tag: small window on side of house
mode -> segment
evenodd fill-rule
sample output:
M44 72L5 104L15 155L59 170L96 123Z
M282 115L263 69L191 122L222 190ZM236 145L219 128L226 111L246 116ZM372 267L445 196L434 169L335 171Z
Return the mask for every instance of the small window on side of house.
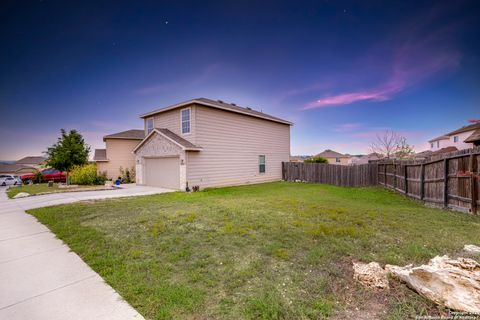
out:
M440 144L439 140L438 142L437 140L437 148L439 148Z
M186 108L181 110L181 130L182 134L186 134L190 133L190 108Z
M265 173L266 169L266 160L265 155L259 155L259 173Z
M339 162L341 162L340 158L336 157L335 161L338 163Z
M431 146L432 150L434 147L434 143L432 141Z
M454 140L453 138L455 144L456 143L459 141L459 137L458 136L454 136Z

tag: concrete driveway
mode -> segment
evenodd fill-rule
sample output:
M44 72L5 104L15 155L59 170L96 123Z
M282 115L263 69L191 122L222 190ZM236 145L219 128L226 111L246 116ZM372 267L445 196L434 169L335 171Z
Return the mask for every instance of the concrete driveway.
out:
M96 273L47 228L30 215L26 214L24 210L85 200L145 195L172 192L167 189L129 185L119 190L75 192L53 194L17 199L8 199L4 190L0 190L0 319L63 319L144 319L141 315L126 302Z

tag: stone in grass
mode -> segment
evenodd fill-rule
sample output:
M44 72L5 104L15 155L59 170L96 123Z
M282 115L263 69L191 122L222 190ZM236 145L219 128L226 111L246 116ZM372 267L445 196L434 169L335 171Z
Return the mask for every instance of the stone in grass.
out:
M359 262L353 263L354 275L354 279L361 283L363 285L368 288L377 289L385 289L389 288L387 273L377 262L371 262L367 264Z
M437 256L430 260L428 264L416 267L408 265L404 267L386 265L385 269L393 275L406 283L411 288L428 299L439 305L458 311L480 313L480 264L474 260L465 258L451 259L447 256Z
M30 196L30 194L25 192L21 192L17 194L13 197L14 199L18 198L22 198Z
M463 250L471 253L480 254L480 247L479 247L475 245L465 245L463 249Z

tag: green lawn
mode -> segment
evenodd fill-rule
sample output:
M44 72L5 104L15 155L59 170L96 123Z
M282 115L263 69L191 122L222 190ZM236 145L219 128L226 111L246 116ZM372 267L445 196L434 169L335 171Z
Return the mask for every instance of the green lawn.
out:
M37 184L29 185L15 186L9 187L8 191L7 189L7 194L9 198L12 198L17 194L21 192L26 192L33 195L34 194L49 192L58 192L58 184L54 184L53 187L48 187L48 186L47 182L43 184Z
M176 193L81 203L38 209L29 211L62 239L145 317L153 319L318 319L331 317L338 319L376 318L401 319L421 314L435 315L444 312L394 280L392 290L381 292L366 291L352 280L352 260L397 264L426 262L437 254L456 254L468 243L480 244L480 217L428 208L381 188L344 188L325 185L281 182L229 188L213 189L195 193Z
M31 194L29 195L34 195L46 193L50 193L69 192L82 190L84 191L100 189L105 189L105 186L98 186L86 185L78 186L74 188L59 188L59 185L56 183L53 184L53 187L48 187L48 183L44 183L40 184L36 184L17 186L11 186L7 191L8 198L12 198L16 195L21 192L25 192Z

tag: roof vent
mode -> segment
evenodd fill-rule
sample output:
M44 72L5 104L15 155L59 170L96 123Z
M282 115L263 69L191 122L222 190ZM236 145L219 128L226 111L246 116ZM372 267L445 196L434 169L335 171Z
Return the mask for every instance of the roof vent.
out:
M246 107L247 110L252 110L252 108L250 107Z
M216 100L220 103L225 103L221 100Z
M236 106L236 104L235 103L231 103L231 105Z

